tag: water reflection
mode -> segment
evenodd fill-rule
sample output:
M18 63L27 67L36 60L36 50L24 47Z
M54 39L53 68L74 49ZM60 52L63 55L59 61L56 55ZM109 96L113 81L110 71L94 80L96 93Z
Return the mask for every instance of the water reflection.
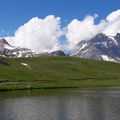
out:
M44 92L38 91L33 91L29 93L25 91L9 92L1 92L0 95L0 120L120 120L120 89L106 89L104 90L80 90L56 91L42 91Z

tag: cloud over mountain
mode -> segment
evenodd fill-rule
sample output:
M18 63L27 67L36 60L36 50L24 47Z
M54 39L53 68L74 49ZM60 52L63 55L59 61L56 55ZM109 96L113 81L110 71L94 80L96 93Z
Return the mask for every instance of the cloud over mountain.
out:
M78 42L82 40L86 40L90 39L100 32L102 30L102 26L101 24L97 25L95 25L94 21L97 16L98 15L93 15L95 16L86 16L84 20L81 21L76 19L72 20L70 24L68 24L67 29L67 31L66 36L70 44L70 47L72 47L78 43Z
M74 47L79 41L84 40L88 40L100 33L104 33L108 35L112 36L119 32L120 32L120 9L109 14L106 18L102 20L97 24L95 23L95 19L99 16L95 14L96 15L91 16L91 15L86 16L83 20L73 19L68 25L64 27L66 29L61 28L61 21L60 17L55 17L54 15L50 15L43 19L41 19L37 17L33 18L22 26L17 29L19 30L16 31L14 36L10 36L6 38L12 45L24 47L28 48L36 52L47 52L60 49L66 47L66 49L70 49ZM67 44L65 45L61 45L59 41L60 37L64 35L65 37L66 35Z
M60 18L58 17L52 16L54 15L50 15L43 19L39 19L38 17L33 18L22 26L15 32L15 36L11 37L7 37L7 40L11 42L12 45L24 47L29 48L32 50L36 52L46 52L51 51L58 48L59 46L59 39L62 35L63 33L60 27Z
M120 10L116 10L118 11L115 11L111 13L103 20L101 20L99 24L95 24L95 22L94 22L97 16L98 15L90 16L90 15L85 17L85 19L81 21L82 20L79 20L75 19L71 21L72 22L67 25L67 31L66 36L69 42L70 48L74 47L74 45L76 45L79 41L84 40L88 40L100 33L105 33L105 34L113 36L114 35L119 32L120 32Z

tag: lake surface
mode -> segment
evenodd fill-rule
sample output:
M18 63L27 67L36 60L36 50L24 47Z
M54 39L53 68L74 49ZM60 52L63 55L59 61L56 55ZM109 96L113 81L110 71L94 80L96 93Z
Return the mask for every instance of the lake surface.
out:
M107 89L87 90L46 90L24 91L4 92L0 92L0 120L120 120L120 89L112 89Z

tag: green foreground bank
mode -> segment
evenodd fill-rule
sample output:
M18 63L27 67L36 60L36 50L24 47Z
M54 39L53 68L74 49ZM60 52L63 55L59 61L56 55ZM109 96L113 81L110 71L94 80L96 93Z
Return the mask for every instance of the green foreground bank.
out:
M31 89L43 89L72 88L85 88L104 87L109 87L120 86L120 64L110 62L100 61L95 61L70 57L47 57L43 56L45 57L22 58L0 58L0 91L5 90L10 90Z

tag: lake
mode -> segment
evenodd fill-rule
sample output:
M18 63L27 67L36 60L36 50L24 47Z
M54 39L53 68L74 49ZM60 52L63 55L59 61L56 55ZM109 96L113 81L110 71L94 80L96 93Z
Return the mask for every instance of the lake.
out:
M120 120L120 89L118 88L108 88L104 89L86 90L75 90L71 89L65 90L44 90L24 91L20 91L4 92L0 92L0 120Z

